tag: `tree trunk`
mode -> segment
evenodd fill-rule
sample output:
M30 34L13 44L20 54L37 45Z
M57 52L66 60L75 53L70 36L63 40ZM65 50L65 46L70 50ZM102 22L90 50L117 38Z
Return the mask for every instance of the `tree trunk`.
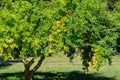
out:
M26 64L25 67L24 73L25 77L25 80L34 80L32 78L32 74L30 70L30 66Z
M31 71L30 70L26 68L24 72L25 76L25 80L33 80L32 77Z
M34 63L34 58L30 60L32 61L27 62L24 58L23 61L25 69L24 72L25 76L25 80L34 80L34 75L33 75L41 65L43 61L45 58L44 54L41 54L40 58L38 62L34 67L34 68L30 70L31 65Z

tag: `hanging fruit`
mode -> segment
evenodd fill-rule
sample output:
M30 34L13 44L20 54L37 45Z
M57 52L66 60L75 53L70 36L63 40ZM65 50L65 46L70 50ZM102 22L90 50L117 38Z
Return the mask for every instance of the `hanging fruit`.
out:
M59 20L58 19L57 24L61 26L63 24L61 20Z

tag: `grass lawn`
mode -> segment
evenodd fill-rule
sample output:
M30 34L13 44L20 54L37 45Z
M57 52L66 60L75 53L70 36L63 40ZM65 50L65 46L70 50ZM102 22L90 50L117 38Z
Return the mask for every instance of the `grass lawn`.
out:
M73 60L73 63L70 63L68 57L67 59L64 55L64 57L52 57L52 58L50 57L46 58L42 65L36 73L35 76L35 80L120 80L120 56L114 56L113 59L113 63L110 67L108 64L104 64L100 69L99 71L94 70L90 70L90 71L88 75L85 75L83 70L82 69L81 62L79 62L80 60L80 58L78 57ZM23 72L24 68L22 64L20 63L15 63L13 64L0 66L0 80L24 80L24 74Z

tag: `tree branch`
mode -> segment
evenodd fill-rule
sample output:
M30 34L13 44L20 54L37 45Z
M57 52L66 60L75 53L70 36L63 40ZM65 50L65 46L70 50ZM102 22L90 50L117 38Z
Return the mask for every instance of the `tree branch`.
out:
M37 70L41 65L43 61L45 58L44 54L41 54L40 58L37 64L36 65L31 71L33 74L36 70L37 72Z
M29 62L28 65L30 66L35 62L33 57Z
M23 58L22 61L25 66L27 64L27 60Z

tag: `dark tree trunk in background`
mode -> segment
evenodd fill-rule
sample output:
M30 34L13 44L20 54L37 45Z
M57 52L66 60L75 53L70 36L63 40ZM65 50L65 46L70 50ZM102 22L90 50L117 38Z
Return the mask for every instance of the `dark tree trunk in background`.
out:
M117 47L116 45L116 50L119 54L120 52L120 38L117 38L116 43Z

